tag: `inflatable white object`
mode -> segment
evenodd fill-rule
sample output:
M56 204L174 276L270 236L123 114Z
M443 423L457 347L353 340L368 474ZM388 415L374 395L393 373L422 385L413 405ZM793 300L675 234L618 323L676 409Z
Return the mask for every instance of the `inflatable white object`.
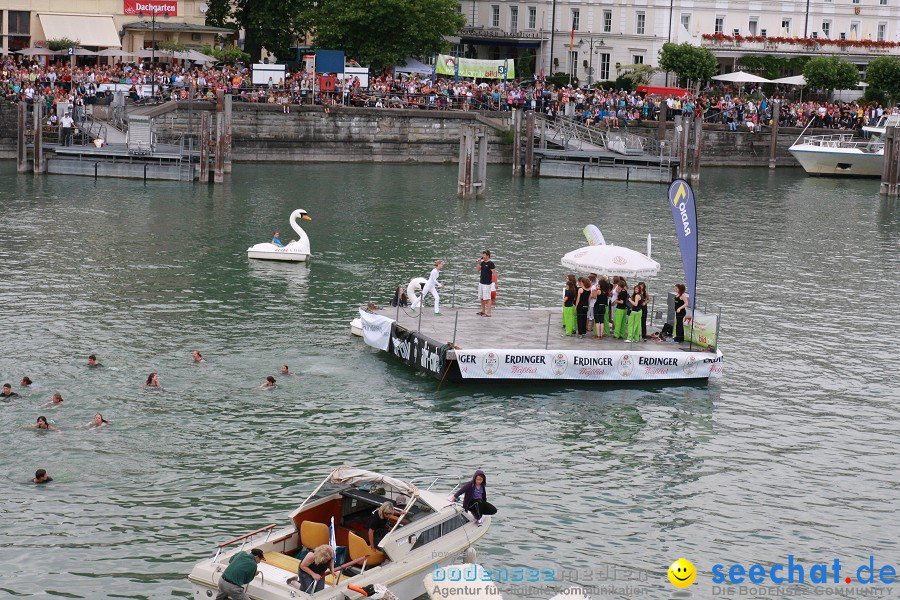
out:
M420 277L411 279L407 287L407 296L411 306L419 297L419 293L428 281L426 278Z
M287 244L283 248L270 242L256 244L247 249L248 258L255 259L300 262L306 261L310 254L310 242L306 232L299 226L298 219L312 220L304 209L297 209L290 214L290 222L291 226L298 236L298 239Z

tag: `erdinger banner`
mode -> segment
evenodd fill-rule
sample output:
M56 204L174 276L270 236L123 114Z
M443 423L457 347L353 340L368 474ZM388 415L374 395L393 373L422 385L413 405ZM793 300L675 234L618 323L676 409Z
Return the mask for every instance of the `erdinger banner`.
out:
M692 187L684 179L677 179L670 184L668 191L668 199L671 207L683 262L686 279L685 283L689 297L690 306L693 307L696 299L696 280L698 245L697 234L697 222L696 209Z
M456 355L462 379L507 379L576 380L595 381L612 380L692 379L722 376L722 353L668 351L664 352L588 351L498 350L457 350Z
M388 351L391 334L393 320L386 317L368 312L359 308L360 317L362 324L362 330L365 343L370 346L384 351Z
M419 333L409 331L392 322L390 341L388 352L405 363L419 370L440 378L444 375L448 345L439 345L429 338Z
M173 0L124 0L124 15L138 15L142 13L147 16L154 14L161 16L165 14L168 16L177 16L177 1Z

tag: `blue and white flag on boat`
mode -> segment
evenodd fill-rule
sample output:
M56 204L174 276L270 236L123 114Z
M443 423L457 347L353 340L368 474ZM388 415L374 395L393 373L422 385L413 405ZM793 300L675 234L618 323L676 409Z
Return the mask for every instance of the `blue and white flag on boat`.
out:
M334 567L334 562L337 556L337 547L335 535L334 518L332 515L329 528L330 538L330 544L332 548L333 552L333 565Z

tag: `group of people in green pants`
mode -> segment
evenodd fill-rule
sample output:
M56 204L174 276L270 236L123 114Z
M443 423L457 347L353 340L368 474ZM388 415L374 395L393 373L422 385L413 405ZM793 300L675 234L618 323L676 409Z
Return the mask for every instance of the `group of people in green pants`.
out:
M646 338L646 316L650 299L644 282L637 283L630 294L626 279L615 275L610 282L604 275L598 279L596 273L578 280L574 275L568 275L563 304L563 324L567 335L585 336L588 329L593 330L595 339L601 339L606 335L611 335L628 343L638 342Z

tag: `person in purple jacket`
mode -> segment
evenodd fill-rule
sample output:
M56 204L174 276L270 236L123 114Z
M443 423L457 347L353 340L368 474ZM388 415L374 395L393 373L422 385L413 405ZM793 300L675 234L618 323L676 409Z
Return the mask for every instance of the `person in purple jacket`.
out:
M455 502L462 494L463 498L463 509L472 513L476 518L476 524L482 527L484 515L493 515L497 513L497 508L487 502L486 489L486 477L483 470L476 470L471 481L464 484L453 494L452 501Z

